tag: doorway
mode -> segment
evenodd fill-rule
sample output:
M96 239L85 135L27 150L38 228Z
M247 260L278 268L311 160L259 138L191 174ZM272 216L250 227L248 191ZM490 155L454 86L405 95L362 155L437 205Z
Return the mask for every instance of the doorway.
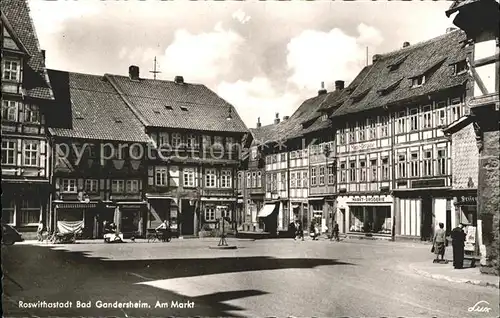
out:
M433 236L433 208L432 199L429 197L423 197L421 203L421 241L431 241Z
M194 215L195 209L194 205L190 204L189 200L183 200L182 205L181 219L181 223L182 227L181 232L182 235L194 235Z

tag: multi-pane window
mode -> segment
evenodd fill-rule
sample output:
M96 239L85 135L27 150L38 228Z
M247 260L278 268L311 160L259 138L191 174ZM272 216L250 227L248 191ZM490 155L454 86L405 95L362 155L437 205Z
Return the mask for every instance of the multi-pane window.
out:
M423 75L421 76L417 76L419 77L412 78L412 87L418 87L422 86L425 82L425 76Z
M280 157L281 162L285 162L286 160L286 155L287 154L283 153L280 155L281 159Z
M359 127L358 136L359 140L357 141L364 141L366 139L365 136L365 121L360 121L359 123Z
M446 102L442 101L444 102L439 102L436 106L437 111L436 114L436 125L441 126L446 125L446 109L445 111Z
M21 225L28 225L35 224L39 223L40 219L40 204L36 197L32 197L34 198L24 198L21 203L20 220Z
M113 193L124 193L125 189L125 184L124 180L112 180L111 191Z
M4 198L2 198L2 223L11 224L13 225L15 222L15 201L11 199L11 200Z
M387 137L389 135L388 132L388 125L389 119L388 121L388 116L382 116L381 118L381 122L380 137Z
M302 181L303 185L302 186L303 188L307 188L308 186L308 172L303 172L302 177Z
M316 167L312 167L311 170L311 186L316 186L317 182L317 174Z
M220 180L221 184L221 188L230 188L232 187L232 183L231 181L232 177L232 173L231 170L221 170L221 176Z
M324 185L325 183L325 168L326 167L323 166L319 167L319 183L320 185Z
M432 119L431 106L429 105L423 107L423 128L431 128L432 126Z
M252 188L256 188L257 179L256 176L257 176L256 172L253 172L252 175L251 186Z
M397 125L397 132L400 133L405 133L405 119L406 113L403 111L398 114Z
M61 182L61 191L67 193L76 193L77 191L77 184L76 179L62 179Z
M278 189L277 175L275 172L272 176L272 191L277 191Z
M349 143L354 143L356 142L355 133L355 126L353 125L349 127L349 133L348 131L349 139Z
M281 187L280 190L286 190L286 186L287 182L286 178L286 174L287 173L283 172L281 174L281 181L280 179L281 183L280 182Z
M447 162L446 153L446 149L438 149L437 154L437 162L438 168L437 166L438 171L437 171L439 175L446 175L447 173L447 167L446 160Z
M271 164L271 156L266 156L265 159L265 161L267 165L270 164Z
M452 122L458 120L460 118L461 114L461 105L459 104L457 105L453 105L451 108L451 120Z
M222 136L214 136L214 145L218 145L219 148L223 148L223 141L224 141Z
M462 60L457 63L453 64L454 70L454 75L458 75L467 72L468 68L468 66L466 60Z
M27 122L34 123L39 123L40 121L40 114L38 105L30 104L26 104L25 107L25 119L23 119Z
M98 180L96 179L86 179L85 182L85 192L90 193L97 193L98 191Z
M160 132L158 136L158 146L164 146L170 144L169 139L169 134L166 132Z
M259 170L259 172L257 172L257 187L260 188L262 187L262 174Z
M343 183L347 181L346 177L347 175L346 167L346 163L345 162L341 162L340 165L340 182Z
M300 188L302 187L302 183L301 172L297 172L296 175L296 188Z
M232 137L226 137L226 149L228 149L228 150L232 148L235 143L234 142L234 138Z
M216 187L216 169L206 169L205 172L205 187L209 188L213 188Z
M15 101L7 100L2 100L2 120L13 121L17 121L17 118L19 103Z
M272 160L272 163L277 163L278 159L277 155L275 154L271 156Z
M266 190L267 192L271 192L272 190L272 178L270 174L267 174L266 177Z
M419 159L418 152L412 152L410 158L410 177L418 177L419 175Z
M360 160L360 181L362 182L367 181L366 161L364 160Z
M370 181L377 181L378 177L378 172L377 174L378 169L377 164L377 159L371 159L370 162Z
M20 71L20 65L19 61L16 61L5 59L3 65L3 70L2 79L5 80L14 81L18 81L20 77L19 75Z
M168 174L167 172L167 168L161 167L156 167L155 176L155 185L158 186L167 186L167 178Z
M187 143L187 147L191 149L195 149L199 148L199 143L198 136L197 136L194 134L188 134L186 137Z
M139 191L139 180L127 180L126 183L126 193L138 193Z
M180 147L182 143L182 135L179 133L172 133L172 147Z
M183 171L183 186L186 187L194 187L195 185L195 169L193 168L184 168Z
M296 188L296 176L295 172L291 172L290 175L290 188Z
M330 184L330 185L335 183L335 179L334 166L333 164L329 164L327 168L328 178L328 184Z
M207 148L211 146L211 136L205 135L203 135L202 138L202 144L204 148Z
M410 110L410 131L413 131L418 130L418 109L416 108L414 108Z
M389 172L389 160L386 156L385 158L382 158L382 180L387 181L385 180L389 180L390 173Z
M356 175L356 161L350 161L349 168L349 181L354 182L358 181L357 180Z
M369 139L376 139L376 118L370 118L368 119L369 131Z
M346 142L346 134L345 136L346 131L345 127L344 127L340 129L339 134L339 143L340 145L344 145Z
M215 206L206 206L205 209L205 221L215 221L216 219L216 210Z
M16 142L12 140L8 140L4 139L1 144L1 154L2 158L1 163L3 164L7 164L12 165L16 164L16 156L17 158L16 151Z
M406 154L399 154L398 159L398 178L406 178Z
M424 151L423 166L423 175L426 176L432 176L432 150L426 150Z
M23 162L25 166L37 166L39 161L39 142L34 140L30 141L25 139L24 143L23 152Z
M247 188L251 188L252 187L252 183L251 174L250 172L247 172L247 176L246 180L247 178L246 185L247 183ZM268 182L270 180L269 177L270 177L268 174L268 180L269 178ZM269 190L269 187L268 188Z
M252 160L256 160L258 156L258 151L256 147L252 147L251 152L251 158Z

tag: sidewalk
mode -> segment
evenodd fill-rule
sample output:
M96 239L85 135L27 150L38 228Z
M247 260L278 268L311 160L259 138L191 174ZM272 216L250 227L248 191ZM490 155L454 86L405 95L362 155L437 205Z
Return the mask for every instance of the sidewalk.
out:
M436 264L430 261L415 263L410 264L410 269L414 272L425 277L440 280L444 280L457 283L466 283L476 285L500 288L499 283L499 277L490 275L481 274L478 266L474 268L454 269L452 261L447 264Z

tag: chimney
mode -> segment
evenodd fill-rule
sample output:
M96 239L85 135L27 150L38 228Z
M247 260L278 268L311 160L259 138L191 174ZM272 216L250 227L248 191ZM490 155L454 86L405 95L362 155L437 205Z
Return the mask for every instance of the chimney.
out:
M409 47L410 45L410 43L408 42L404 42L403 44L403 48Z
M372 61L374 63L380 59L381 57L381 55L379 54L375 54L374 56L373 54Z
M341 80L337 80L336 82L335 80L335 90L341 91L340 90L344 89L344 86L345 82Z
M327 92L327 91L324 87L324 82L321 82L321 88L318 92L318 96L321 95L326 94Z
M184 84L184 81L183 76L175 76L174 81L177 84Z
M41 50L42 55L44 62L46 59L46 51L45 50Z
M446 29L446 33L449 33L454 31L458 29L454 27L449 27L447 28Z
M260 121L260 117L258 117L258 119L256 127L259 128L262 126Z
M289 119L291 117L289 116L284 116L283 119L283 121L285 121Z
M132 66L129 66L129 78L132 80L139 80L139 67L134 65L130 65Z
M276 118L274 120L274 124L279 124L280 122L279 113L276 113Z

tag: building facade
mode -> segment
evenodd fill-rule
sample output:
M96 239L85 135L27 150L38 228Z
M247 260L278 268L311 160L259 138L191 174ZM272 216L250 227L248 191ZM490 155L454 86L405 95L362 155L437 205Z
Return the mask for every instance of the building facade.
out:
M34 233L39 223L47 219L49 214L51 162L51 150L48 142L47 133L46 114L53 105L53 95L50 82L45 67L45 52L40 49L34 26L30 18L28 5L25 1L15 0L1 1L1 29L2 107L2 147L2 222L12 225L25 234L25 238L34 237Z

